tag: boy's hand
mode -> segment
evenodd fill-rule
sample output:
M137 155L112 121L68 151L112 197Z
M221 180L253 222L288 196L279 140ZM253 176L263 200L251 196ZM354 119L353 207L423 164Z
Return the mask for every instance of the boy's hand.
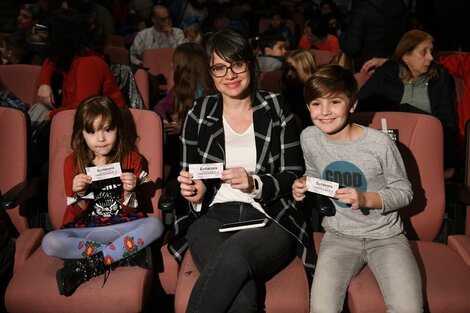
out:
M184 198L193 203L201 203L205 193L206 188L202 180L198 179L194 180L193 181L192 176L189 172L185 171L181 171L179 176L178 176L177 180L180 184L181 194Z
M365 207L366 200L365 198L365 194L362 192L354 188L347 187L345 188L341 188L337 190L335 195L338 200L339 201L343 203L351 205L351 209L356 210Z
M137 183L137 179L133 172L125 172L121 174L120 178L123 184L123 187L124 191L131 192L136 188Z
M55 103L51 86L46 84L44 84L39 86L37 94L40 101L41 102L47 105L52 108L53 108L54 103Z
M73 180L72 191L79 196L84 196L87 188L91 183L92 181L92 177L82 173L77 175L76 175Z
M305 199L305 194L307 191L307 189L306 176L304 176L300 178L296 180L295 180L292 186L292 193L294 200L299 201L303 201L304 197Z

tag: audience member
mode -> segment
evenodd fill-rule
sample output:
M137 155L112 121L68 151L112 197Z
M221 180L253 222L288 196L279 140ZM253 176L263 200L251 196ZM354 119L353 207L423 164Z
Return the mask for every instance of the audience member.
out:
M423 298L420 272L417 263L404 232L403 224L397 211L410 203L413 196L412 190L401 155L394 141L381 131L351 123L349 118L357 106L357 84L351 72L337 65L327 65L316 72L306 83L304 95L311 118L315 126L306 128L302 133L300 138L306 166L306 175L295 181L292 187L293 198L297 201L304 201L307 190L306 177L335 181L343 185L335 193L334 198L326 199L332 207L331 215L324 216L322 225L325 230L321 245L311 291L311 312L341 312L349 283L367 263L372 271L381 289L387 311L406 312L423 312ZM349 183L338 179L352 172L358 174L358 178Z
M340 49L354 59L355 73L361 70L363 63L373 57L390 57L396 45L405 31L407 20L407 9L403 0L355 0L353 4L349 22L346 28L341 34L339 38Z
M270 15L270 19L268 28L263 32L266 33L270 33L277 32L283 34L284 37L287 42L287 48L290 49L294 48L296 45L295 39L294 35L290 29L285 23L285 18L284 20L283 13L278 9L273 9Z
M304 34L301 38L299 44L299 49L310 49L325 50L330 51L336 53L340 51L338 39L335 35L331 35L329 32L329 27L327 21L322 18L312 19L307 22L304 29Z
M118 30L118 34L124 36L126 39L126 46L130 46L132 43L137 33L145 29L154 25L152 21L152 8L154 4L152 0L135 0L131 2L131 8L123 21L119 26Z
M293 182L303 170L300 146L292 113L280 102L281 98L273 93L258 91L258 71L256 61L247 38L232 30L222 30L209 37L206 44L206 56L209 63L211 76L218 93L198 100L186 117L182 133L182 170L178 178L182 196L190 202L186 218L177 217L176 238L182 241L172 243L170 249L179 260L188 247L200 274L190 295L187 312L203 311L208 312L257 312L261 310L257 282L259 275L273 275L282 270L297 253L307 267L313 270L313 245L305 227L306 223L304 215L290 206L290 190ZM197 179L188 169L188 165L219 162L224 164L220 179ZM260 219L269 219L264 227L221 233L218 229L225 223ZM188 227L186 236L183 228L182 222Z
M137 34L130 48L130 55L131 63L137 65L142 65L142 58L145 50L152 48L174 48L186 41L183 31L178 28L172 27L172 21L168 10L165 6L159 5L155 5L153 8L153 15L152 19L154 26L144 29Z
M202 43L202 36L200 31L198 30L189 28L184 30L184 35L187 42L190 42L200 44Z
M359 93L359 101L358 110L367 111L407 111L431 114L441 120L444 128L445 158L446 178L452 177L457 166L457 123L456 106L453 95L454 85L453 79L441 64L434 62L432 54L434 45L434 39L430 34L417 30L412 30L404 34L396 47L393 57L378 68L362 87Z
M32 56L28 48L28 44L23 37L19 37L11 34L4 37L3 45L0 49L3 64L31 64Z
M300 131L306 127L311 125L311 120L309 117L308 112L303 95L303 91L305 83L316 71L317 69L315 58L310 50L302 49L293 51L287 58L283 76L284 87L283 94L285 101L291 108L296 117L297 125Z
M48 45L49 49L48 57L42 66L38 81L38 95L41 102L53 108L51 116L64 109L76 109L83 100L91 96L100 95L107 96L113 99L119 107L126 107L127 105L112 73L108 65L104 60L104 56L94 50L94 45L88 24L80 13L72 9L62 9L51 15L49 26ZM53 82L56 75L61 76L63 80L61 88L61 101L56 102L53 92Z
M126 129L119 109L111 99L103 96L97 96L86 99L79 105L75 114L71 142L72 153L65 158L64 165L65 192L67 199L61 229L51 231L42 239L42 247L45 254L64 260L64 266L55 273L60 295L70 296L81 284L118 266L126 266L141 265L146 268L152 268L152 264L145 261L151 257L151 252L145 248L161 236L164 228L162 222L157 217L149 217L146 213L153 210L148 197L142 187L151 182L148 172L147 160L139 154L132 136L127 133L131 130ZM121 164L122 175L95 182L85 169L91 166L102 166L117 162Z
M188 29L192 29L204 32L207 30L206 24L205 24L208 14L208 0L176 0L171 3L170 11L172 18L176 25L184 30Z
M258 64L261 72L273 71L277 71L282 69L285 61L286 47L286 41L284 37L281 33L265 33L259 37L258 45L259 49L259 54L257 57Z
M156 104L153 109L160 115L163 121L165 134L164 157L164 164L168 166L165 172L165 180L178 177L179 169L179 158L180 154L179 143L179 138L184 120L189 109L192 108L195 99L205 95L209 89L209 85L207 79L207 69L204 51L200 45L193 43L183 43L175 49L173 57L173 72L174 86L168 91L167 95Z

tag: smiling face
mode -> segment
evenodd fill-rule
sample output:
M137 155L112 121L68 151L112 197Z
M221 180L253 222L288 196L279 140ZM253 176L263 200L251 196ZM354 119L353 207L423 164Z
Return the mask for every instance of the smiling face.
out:
M348 97L342 93L337 94L329 94L315 99L307 104L311 119L315 126L319 128L330 140L344 140L349 134L350 127L349 120L350 114L354 112L357 102L351 105Z
M105 161L107 157L116 145L117 141L117 128L110 128L108 121L103 121L101 117L97 117L94 122L92 130L83 129L82 134L89 149L93 152L95 156L94 161L98 161L99 164L103 160Z
M224 97L227 96L231 98L240 99L247 97L250 83L250 77L249 64L245 61L241 60L230 63L224 60L218 55L214 53L211 60L211 72L213 81L216 88ZM223 68L227 68L226 74L220 77L213 76L214 70L221 71L226 69Z
M420 76L427 73L429 69L431 63L433 59L432 53L433 51L433 44L430 39L426 39L419 44L409 53L403 55L402 59L407 65L410 70L413 79L415 79Z

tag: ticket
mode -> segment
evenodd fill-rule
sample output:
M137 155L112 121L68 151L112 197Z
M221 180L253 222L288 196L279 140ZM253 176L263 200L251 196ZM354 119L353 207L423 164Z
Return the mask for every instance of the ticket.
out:
M223 170L223 163L210 163L206 164L190 164L189 167L189 171L192 175L193 180L194 179L207 179L220 178Z
M121 168L121 166L119 162L108 164L90 167L86 167L86 174L92 177L92 181L98 181L102 180L116 177L120 177L121 173L122 173Z
M329 181L316 178L307 176L307 187L308 191L323 195L330 197L335 197L335 193L336 191L339 187L339 183Z

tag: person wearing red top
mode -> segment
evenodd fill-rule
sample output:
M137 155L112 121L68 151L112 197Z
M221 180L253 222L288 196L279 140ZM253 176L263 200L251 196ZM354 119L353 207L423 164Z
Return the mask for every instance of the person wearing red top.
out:
M110 97L121 108L128 106L113 75L102 54L98 53L89 27L82 15L72 9L63 9L51 15L48 27L48 57L43 64L39 77L38 97L41 102L51 107L50 117L54 116L58 111L68 109L76 109L81 101L91 96L101 95ZM63 77L62 89L62 97L60 105L57 105L53 95L52 84L55 75L59 75Z
M119 108L109 97L95 96L84 100L76 110L71 140L72 153L67 157L64 163L65 190L67 197L67 207L64 214L62 228L50 232L43 238L42 245L43 250L47 255L66 260L63 267L55 274L60 295L70 296L83 283L90 279L118 266L138 265L152 269L151 252L146 250L149 245L161 236L164 228L162 223L158 218L145 216L147 212L153 209L150 200L143 191L143 186L151 181L148 175L147 163L138 152L133 137L128 134L123 122ZM111 165L121 170L121 174L102 179L90 173L90 168L94 168L99 174L100 166L105 166L108 172Z
M339 42L337 37L328 33L328 23L324 19L321 18L317 19L313 19L308 22L305 27L303 36L301 38L299 44L299 49L312 49L325 50L330 51L336 53L340 51Z

